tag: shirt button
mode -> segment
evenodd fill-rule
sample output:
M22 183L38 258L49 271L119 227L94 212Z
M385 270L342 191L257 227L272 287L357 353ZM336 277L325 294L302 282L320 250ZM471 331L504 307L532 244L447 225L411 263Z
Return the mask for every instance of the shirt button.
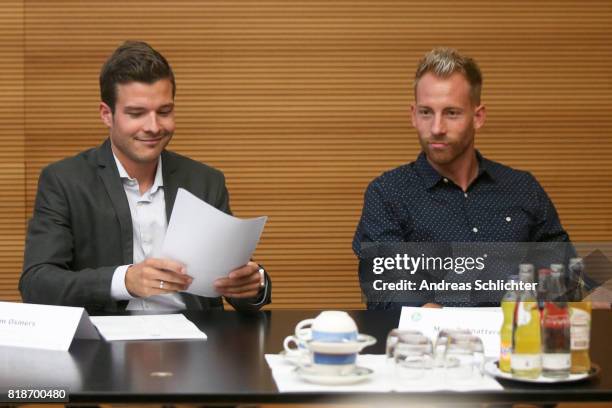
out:
M508 222L512 221L511 220L511 217L507 217L504 219Z
M464 193L464 197L467 198L468 196L468 194L466 193Z
M443 179L444 183L448 183L450 181L446 178Z
M475 233L479 232L477 231L479 230L475 227L471 230Z

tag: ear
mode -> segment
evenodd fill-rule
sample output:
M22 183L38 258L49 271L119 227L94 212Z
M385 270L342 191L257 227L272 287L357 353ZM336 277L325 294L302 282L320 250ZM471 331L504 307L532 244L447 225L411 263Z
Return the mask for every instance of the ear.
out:
M413 104L411 104L411 118L412 126L416 128L416 106Z
M111 128L113 125L113 114L111 109L106 103L102 102L100 102L99 109L100 117L102 121L107 127Z
M474 125L474 129L479 129L484 125L486 117L486 107L483 105L478 105L480 106L476 107L473 119Z

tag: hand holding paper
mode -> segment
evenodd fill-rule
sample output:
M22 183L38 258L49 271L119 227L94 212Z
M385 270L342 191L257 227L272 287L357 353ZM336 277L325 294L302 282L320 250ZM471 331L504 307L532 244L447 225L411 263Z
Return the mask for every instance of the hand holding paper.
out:
M186 268L180 263L171 260L154 258L149 258L144 261L129 267L126 273L125 280L127 290L134 296L145 297L156 295L172 293L186 290L193 280L186 272Z
M261 217L244 220L236 218L222 212L183 189L179 188L159 258L170 259L185 265L186 273L194 279L186 292L202 296L215 297L223 294L232 297L250 297L257 293L252 291L256 284L255 277L259 283L259 274L249 261L262 233L267 217ZM213 282L220 278L218 289Z
M227 277L217 279L214 283L215 289L222 295L226 297L241 298L255 297L258 293L260 289L264 284L263 277L259 271L259 265L254 262L249 262L248 264L240 268L231 271Z

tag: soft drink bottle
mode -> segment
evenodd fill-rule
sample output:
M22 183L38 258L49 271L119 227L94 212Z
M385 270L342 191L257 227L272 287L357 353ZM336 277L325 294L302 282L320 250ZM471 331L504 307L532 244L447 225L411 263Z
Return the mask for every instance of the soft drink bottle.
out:
M525 288L519 292L518 301L515 312L513 338L513 350L511 356L511 367L513 376L532 379L539 377L541 373L541 348L540 315L537 302L536 290ZM530 264L521 264L519 267L519 278L522 283L533 283L534 277L534 267Z
M570 347L570 318L565 286L563 283L564 271L563 265L554 263L551 267L551 273L548 288L548 298L545 302L542 318L542 374L547 377L556 378L566 378L569 376L571 364Z
M511 373L512 336L513 332L514 316L518 295L518 291L511 289L504 294L501 303L501 307L504 317L500 332L501 342L499 368L501 371ZM518 282L518 275L513 275L508 278L508 282Z
M577 280L577 284L570 300L570 306L571 360L571 373L576 374L589 372L591 366L591 362L589 354L590 338L591 316L592 305L590 301L586 300L588 294L585 287L584 278L584 273L585 267L582 258L572 258L569 262L569 266L570 278Z

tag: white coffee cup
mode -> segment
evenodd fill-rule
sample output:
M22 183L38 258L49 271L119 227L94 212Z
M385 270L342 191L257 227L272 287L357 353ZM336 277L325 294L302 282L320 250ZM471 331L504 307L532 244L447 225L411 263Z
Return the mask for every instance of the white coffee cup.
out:
M295 330L295 336L300 339L306 341L331 342L345 342L356 341L358 336L357 327L353 319L346 312L340 311L323 311L314 319L307 319L298 323Z
M303 320L296 325L295 335L287 337L283 343L287 354L297 352L289 346L294 343L298 350L305 349L302 355L308 357L301 360L303 366L303 361L309 361L308 369L318 374L331 375L338 375L350 373L354 368L357 355L364 347L374 344L377 340L371 336L359 334L355 323L348 313L341 311L323 311L316 318Z
M307 344L310 341L319 341L337 343L349 341L355 341L357 338L357 327L353 320L346 312L336 311L324 311L313 319L307 319L299 322L295 329L295 334L285 338L283 345L287 356L293 359L299 358L309 353L309 348Z

